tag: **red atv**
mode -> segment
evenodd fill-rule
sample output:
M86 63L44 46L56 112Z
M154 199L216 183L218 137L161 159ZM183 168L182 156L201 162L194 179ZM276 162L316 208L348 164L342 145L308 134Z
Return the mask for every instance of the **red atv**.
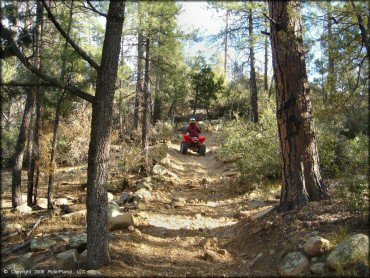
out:
M189 148L193 151L198 153L201 156L205 156L206 152L206 145L204 145L204 140L205 142L206 138L202 136L196 137L191 137L187 134L183 134L183 141L181 142L180 153L184 154L186 155Z

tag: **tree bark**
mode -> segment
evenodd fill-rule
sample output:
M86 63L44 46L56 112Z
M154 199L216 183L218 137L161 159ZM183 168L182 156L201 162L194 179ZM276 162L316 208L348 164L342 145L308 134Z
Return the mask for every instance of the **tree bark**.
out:
M335 90L335 86L336 82L335 81L334 60L333 44L332 25L332 11L331 0L329 0L327 4L327 19L328 39L328 90L330 95L334 94Z
M20 128L14 155L13 159L12 180L12 207L14 208L20 205L22 201L21 199L22 195L21 190L21 179L23 162L24 150L26 139L27 130L29 130L32 113L34 106L34 98L33 94L30 90L27 95L25 107L21 125Z
M57 145L58 127L59 129L60 115L62 102L64 97L65 92L64 90L59 98L58 97L56 108L54 121L53 134L50 159L49 170L48 192L47 195L48 205L48 209L53 209L53 197L54 181L55 167L56 169L55 162L55 156ZM60 74L62 83L65 79L66 69L66 61L64 57L66 53L68 45L67 39L64 44L62 53L61 58L61 70ZM68 23L67 32L69 38L72 23L73 9L73 2L70 3L69 19Z
M268 38L269 37L265 36L264 47L265 48L264 51L264 91L267 92L268 92ZM264 18L265 30L266 33L267 31L267 20L268 19Z
M62 95L58 100L54 120L53 135L50 160L49 169L49 175L48 190L47 197L48 205L48 209L53 209L53 198L54 180L55 168L56 170L55 161L55 157L57 145L57 141L58 131L60 119L61 106L64 95L64 91Z
M140 114L141 102L142 98L144 81L143 78L143 63L144 57L143 42L143 36L140 30L139 29L138 38L138 48L137 69L137 76L136 91L134 109L134 129L138 129L138 124L140 120ZM140 1L138 4L140 5Z
M28 197L34 195L34 198L32 202L33 205L37 205L37 200L39 180L40 171L39 170L39 157L40 155L39 140L41 121L41 104L40 87L35 87L36 107L36 117L32 140L32 154L29 161L30 164L28 176L29 176L29 185L28 190L33 190L33 192L28 192ZM38 70L42 71L42 64L43 42L43 8L42 4L38 0L36 11L36 25L38 26L36 30L36 34L35 59L34 63ZM34 182L34 174L36 170L36 178Z
M87 266L91 269L98 269L110 262L108 246L109 235L107 227L108 221L108 205L107 188L108 168L112 120L113 107L115 88L115 84L117 76L121 37L123 26L125 5L125 1L110 1L107 18L105 35L102 53L101 64L99 69L97 78L95 100L92 106L92 116L90 140L88 156L87 198L86 202L87 210Z
M323 199L329 197L328 191L322 179L320 172L314 124L312 114L311 92L308 86L302 34L300 2L290 1L273 1L269 0L269 15L275 23L271 22L271 37L273 64L276 84L277 112L278 129L281 148L282 173L283 183L281 193L280 206L283 211L299 208L309 202Z
M142 149L144 157L145 162L145 168L147 171L148 163L148 119L149 115L148 110L149 110L150 92L150 75L151 71L150 52L150 47L151 41L149 35L147 35L146 40L145 46L146 48L145 52L146 52L145 63L145 67L144 90L143 112L142 119Z
M259 122L258 121L258 97L256 79L255 65L254 48L254 43L253 24L252 9L249 9L248 19L249 21L249 37L250 59L250 80L251 110L251 121L255 123Z
M224 77L225 83L227 80L227 74L228 50L228 37L229 33L228 32L229 14L229 10L227 8L226 13L226 20L225 33L225 37L224 42L225 40L224 57Z

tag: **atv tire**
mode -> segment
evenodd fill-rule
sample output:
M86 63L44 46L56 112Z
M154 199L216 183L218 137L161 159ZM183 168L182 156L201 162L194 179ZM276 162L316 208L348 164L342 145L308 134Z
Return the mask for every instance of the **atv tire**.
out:
M189 147L188 143L182 142L180 148L180 153L186 155Z
M206 152L206 145L201 145L199 148L199 155L201 156L205 156Z

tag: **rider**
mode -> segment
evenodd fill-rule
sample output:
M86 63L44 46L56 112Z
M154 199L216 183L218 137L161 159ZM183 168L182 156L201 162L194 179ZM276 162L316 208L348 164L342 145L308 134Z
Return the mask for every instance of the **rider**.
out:
M190 122L184 133L189 133L189 136L192 137L199 137L199 135L201 132L201 131L200 127L196 124L196 119L191 117Z

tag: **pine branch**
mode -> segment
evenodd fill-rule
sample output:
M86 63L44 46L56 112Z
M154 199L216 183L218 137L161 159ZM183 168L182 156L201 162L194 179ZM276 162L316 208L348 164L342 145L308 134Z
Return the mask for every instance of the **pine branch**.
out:
M48 14L49 19L51 20L56 28L60 33L68 42L79 55L95 69L98 71L100 67L88 54L79 47L63 29L60 25L56 19L48 6L45 1L46 0L41 0L43 5L45 8Z
M71 94L81 98L91 103L95 102L94 101L95 97L87 93L82 91L74 86L65 84L58 80L45 74L33 65L28 60L17 46L13 38L13 35L11 31L4 27L0 21L0 37L8 42L8 47L11 52L17 57L24 66L41 79L59 88L64 89L70 92Z

